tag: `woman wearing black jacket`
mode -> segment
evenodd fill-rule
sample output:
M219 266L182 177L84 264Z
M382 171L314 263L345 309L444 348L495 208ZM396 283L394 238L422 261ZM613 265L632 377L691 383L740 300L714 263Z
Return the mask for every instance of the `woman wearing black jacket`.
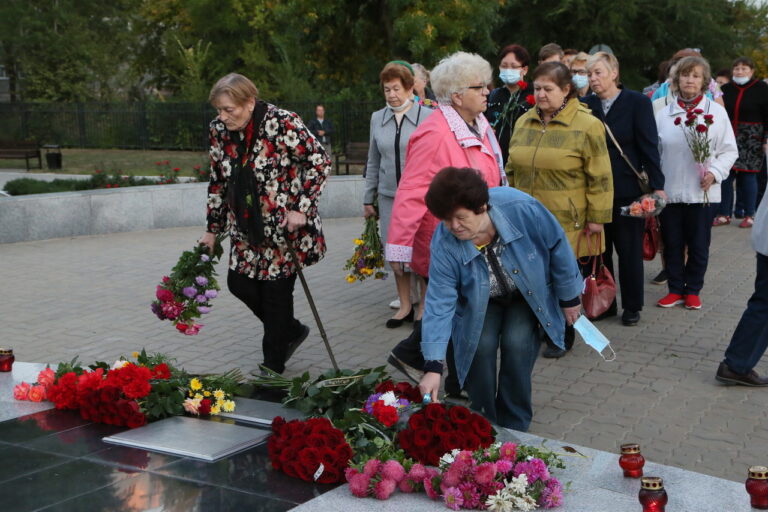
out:
M651 188L663 196L664 176L661 171L658 149L658 135L651 102L647 97L638 92L619 87L619 63L611 53L599 52L588 59L587 66L590 87L595 94L582 99L591 109L593 114L606 125L606 139L612 168L614 193L612 222L604 225L606 242L606 251L603 258L607 267L614 276L612 258L614 247L618 255L619 272L618 277L621 292L622 324L630 326L639 322L644 296L644 278L642 248L644 227L644 220L620 215L620 207L628 205L643 193L638 183L637 175L621 155L622 150L637 172L644 170L648 173ZM608 314L615 314L617 309L615 302ZM609 136L609 130L616 142Z

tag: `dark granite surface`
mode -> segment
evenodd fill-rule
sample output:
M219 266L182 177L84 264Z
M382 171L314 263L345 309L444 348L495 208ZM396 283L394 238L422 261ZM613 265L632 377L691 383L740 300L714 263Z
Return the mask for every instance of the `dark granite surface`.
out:
M288 510L335 487L328 485L312 485L271 470L265 443L214 463L203 462L104 443L101 439L124 429L83 421L76 412L51 409L0 423L0 494L3 498L2 512L46 510L51 511L224 511L241 510L270 512Z

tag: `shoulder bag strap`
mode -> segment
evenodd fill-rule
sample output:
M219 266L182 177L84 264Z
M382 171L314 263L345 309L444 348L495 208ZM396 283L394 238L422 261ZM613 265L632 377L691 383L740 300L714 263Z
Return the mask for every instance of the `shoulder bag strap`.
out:
M615 138L606 122L604 120L603 123L607 133L625 161L633 172L635 173L638 179L642 181L646 181L647 177L638 172L634 166L628 158L623 151L621 147Z

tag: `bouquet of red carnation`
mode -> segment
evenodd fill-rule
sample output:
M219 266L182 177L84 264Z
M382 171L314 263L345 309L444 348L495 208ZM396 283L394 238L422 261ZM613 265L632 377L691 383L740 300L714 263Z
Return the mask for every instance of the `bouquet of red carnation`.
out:
M408 426L398 434L398 443L405 453L416 460L428 465L436 466L444 453L457 449L470 450L474 451L482 447L488 447L494 441L495 433L487 420L479 415L462 406L446 406L442 404L433 403L427 405L421 410L411 415L408 421Z
M279 416L273 419L272 428L273 432L268 441L268 455L274 469L281 471L290 476L311 482L330 484L344 482L344 471L353 455L352 449L346 441L342 431L334 427L327 418L311 418L305 421L295 420L286 423L284 419Z
M221 245L221 238L216 237L213 257L209 256L207 247L201 244L196 246L193 250L183 252L169 276L164 276L156 289L156 298L151 305L151 309L160 320L170 320L179 332L188 335L197 335L202 325L193 321L211 310L211 300L216 297L220 289L215 278L216 274L215 267L223 252Z

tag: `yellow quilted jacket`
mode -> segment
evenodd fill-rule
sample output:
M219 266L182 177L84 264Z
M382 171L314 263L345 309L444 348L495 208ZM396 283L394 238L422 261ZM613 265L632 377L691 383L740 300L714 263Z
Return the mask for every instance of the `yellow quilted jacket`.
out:
M577 252L578 236L585 228L587 222L600 223L610 223L612 215L613 191L612 171L606 144L605 129L601 121L592 115L590 110L573 97L545 128L535 108L531 109L517 121L510 143L510 149L506 169L510 185L529 194L540 201L557 219L564 230L574 251L579 257L589 255L586 241L582 240ZM596 247L596 241L592 240L590 246ZM604 238L600 251L605 249Z

